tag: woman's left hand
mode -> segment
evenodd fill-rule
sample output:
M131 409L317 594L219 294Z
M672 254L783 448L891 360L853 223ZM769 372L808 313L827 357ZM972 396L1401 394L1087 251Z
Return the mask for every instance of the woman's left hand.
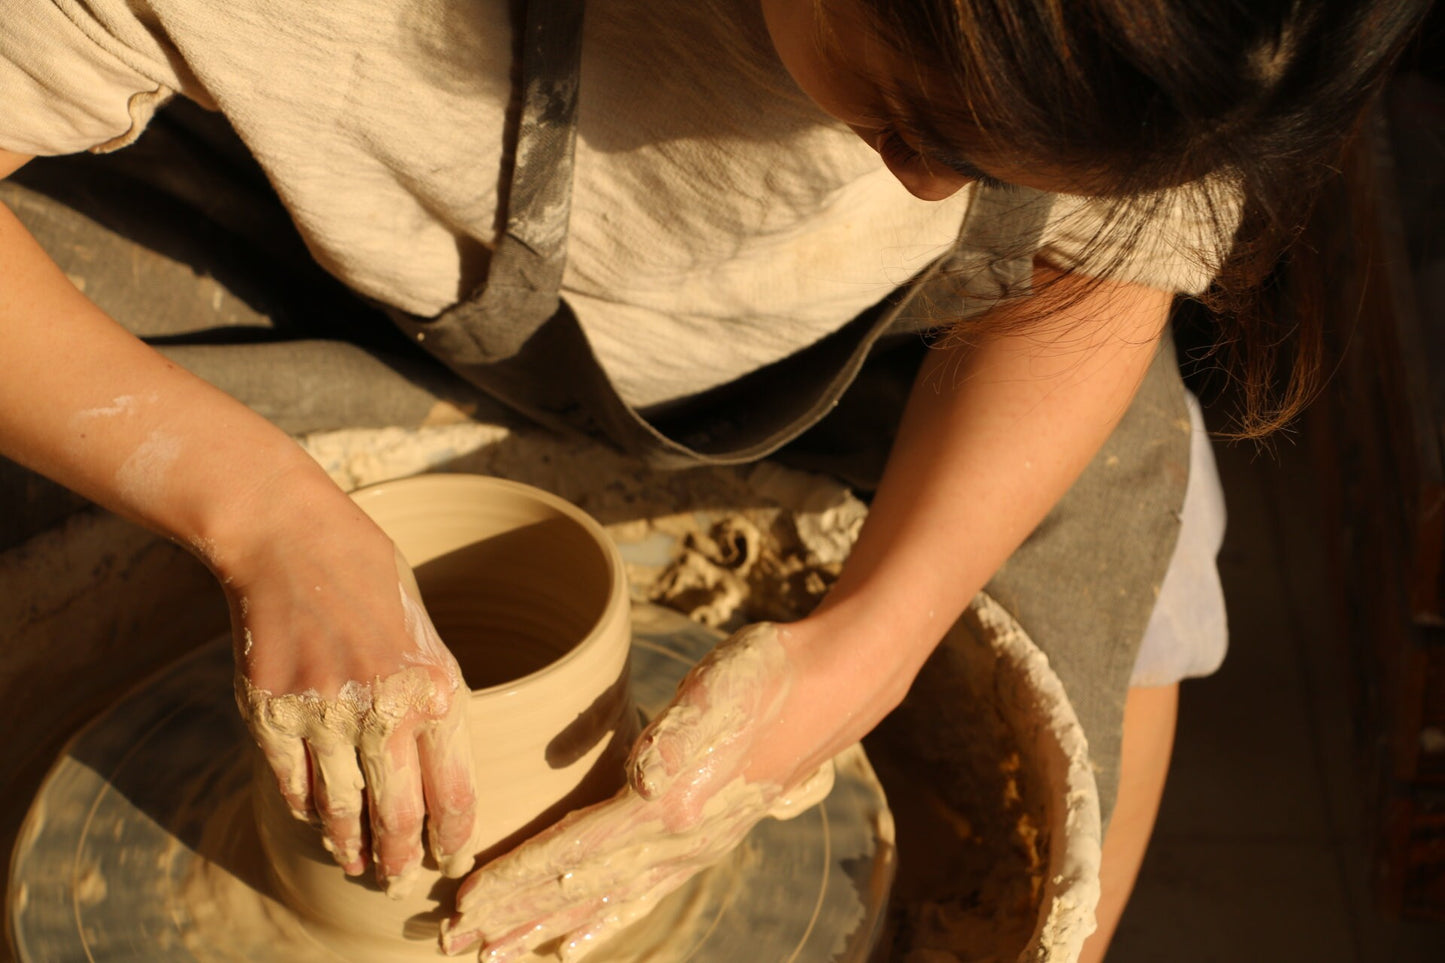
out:
M612 799L574 813L515 850L478 870L461 885L454 917L443 925L442 945L451 954L480 943L480 959L488 963L512 960L554 940L561 960L579 960L640 917L689 878L724 857L765 817L787 818L819 802L833 786L832 761L816 762L787 726L808 700L788 644L790 628L765 623L746 627L722 643L683 680L674 699L642 735L628 763L628 785Z

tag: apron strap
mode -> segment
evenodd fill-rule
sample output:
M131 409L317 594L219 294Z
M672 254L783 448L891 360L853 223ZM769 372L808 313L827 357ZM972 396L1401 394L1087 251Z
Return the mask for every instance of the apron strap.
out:
M389 312L396 324L469 380L487 387L475 377L488 365L512 359L560 307L559 291L565 265L572 187L583 14L582 0L528 0L520 41L521 96L510 181L506 199L506 227L491 257L486 279L464 300L433 319L421 319L393 309Z
M836 405L878 340L891 331L916 331L941 324L940 318L911 310L916 304L949 304L942 321L983 310L1002 297L1027 293L1033 258L1053 198L1032 190L997 191L976 187L955 248L890 297L814 345L731 383L642 413L626 402L606 375L577 318L559 295L565 263L573 174L582 35L582 0L528 0L521 38L521 101L504 230L491 261L486 280L465 300L430 320L387 309L395 323L464 379L535 420L555 428L602 435L657 468L749 462L768 455L816 423Z

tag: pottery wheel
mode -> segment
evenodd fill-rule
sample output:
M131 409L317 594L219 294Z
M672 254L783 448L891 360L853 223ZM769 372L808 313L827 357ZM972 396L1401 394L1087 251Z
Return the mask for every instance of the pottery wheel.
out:
M312 961L331 963L341 959L313 939L289 910L272 898L251 815L249 739L232 701L229 641L218 638L149 680L93 721L73 739L45 780L28 814L10 866L9 932L21 963L219 961ZM594 957L599 963L736 963L740 958L782 963L862 963L877 939L894 867L892 825L882 790L860 747L840 757L837 785L825 803L787 822L764 820L724 862L695 878ZM636 703L649 716L664 706L684 673L722 637L668 610L637 604L633 616L632 681ZM417 919L415 939L435 942L435 919Z

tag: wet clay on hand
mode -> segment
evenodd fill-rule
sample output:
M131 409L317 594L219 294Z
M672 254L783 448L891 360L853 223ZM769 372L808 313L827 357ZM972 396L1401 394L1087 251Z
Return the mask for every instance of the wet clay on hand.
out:
M484 867L464 882L458 894L458 912L443 928L443 947L452 954L482 942L481 960L494 963L518 959L555 940L562 960L580 960L646 913L680 885L730 852L759 821L767 817L788 818L821 801L833 786L831 762L790 788L743 777L756 743L777 722L791 685L792 671L776 625L762 624L745 628L717 648L684 679L673 702L646 731L629 761L629 785L611 800L572 815L518 849Z
M374 860L382 887L398 899L414 885L423 858L419 836L426 815L432 852L445 876L461 876L471 867L475 815L475 782L461 669L432 626L405 561L397 559L403 577L400 593L406 633L413 645L402 657L409 666L389 676L345 683L335 697L327 700L314 691L277 695L254 686L242 672L236 676L239 707L278 780L280 791L298 820L320 819L323 843L346 873L354 876L364 870L363 797L369 809Z

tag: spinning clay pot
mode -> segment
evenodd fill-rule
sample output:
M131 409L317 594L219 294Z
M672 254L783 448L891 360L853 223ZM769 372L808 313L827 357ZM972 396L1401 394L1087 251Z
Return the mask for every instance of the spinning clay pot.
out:
M471 475L427 475L373 486L355 493L355 502L385 530L414 569L426 605L442 639L456 655L469 685L471 740L478 778L479 862L500 854L572 810L608 797L623 784L623 764L639 729L629 690L629 604L622 558L599 524L562 499L519 483ZM368 874L348 879L322 846L318 829L292 818L267 768L258 764L255 815L277 893L322 943L349 960L437 957L437 923L450 908L457 881L443 879L428 856L420 882L405 899L389 899Z

